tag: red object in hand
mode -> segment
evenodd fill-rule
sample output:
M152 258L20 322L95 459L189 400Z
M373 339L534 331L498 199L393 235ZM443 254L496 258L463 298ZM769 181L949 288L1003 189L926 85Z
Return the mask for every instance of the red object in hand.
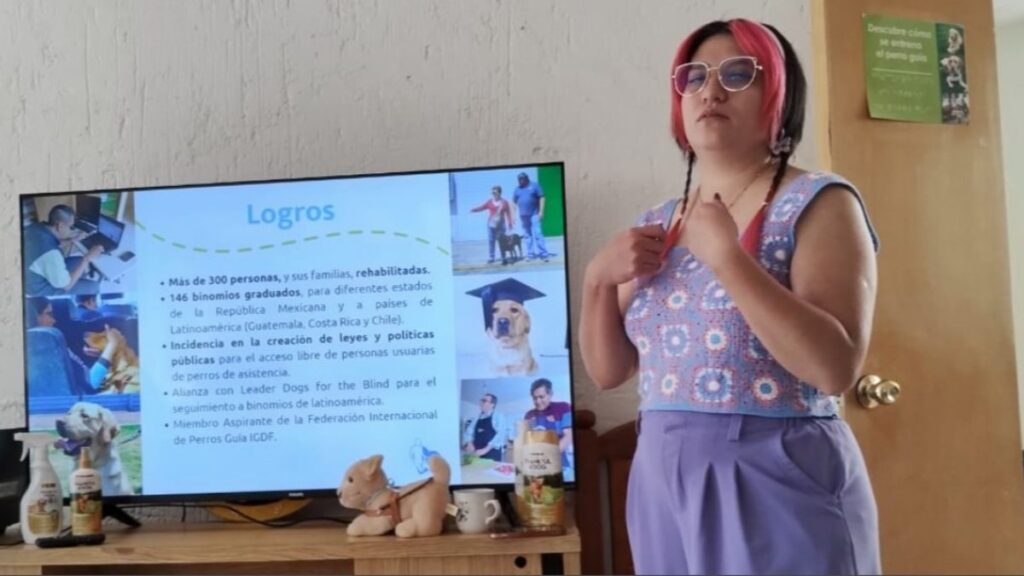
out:
M669 231L665 238L665 243L659 260L663 263L671 250L678 241L681 231L682 217L676 221Z
M758 211L749 225L741 237L740 241L742 248L756 260L758 256L758 251L765 219L767 204L764 204Z

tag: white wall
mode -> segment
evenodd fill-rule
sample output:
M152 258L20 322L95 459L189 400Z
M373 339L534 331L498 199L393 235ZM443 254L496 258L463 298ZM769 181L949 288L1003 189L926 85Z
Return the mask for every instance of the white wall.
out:
M1021 161L1024 156L1024 108L1021 104L1021 96L1024 92L1024 77L1021 73L1020 56L1024 51L1024 18L998 25L996 32L997 68L999 89L1003 158L1008 219L1008 235L1011 266L1011 278L1019 393L1021 416L1021 435L1024 442L1024 165Z
M578 320L579 288L585 263L614 231L631 224L641 210L679 191L684 170L667 128L669 64L677 44L687 32L709 19L738 16L769 20L792 40L810 73L808 0L734 0L689 2L678 0L492 0L226 1L0 0L0 373L0 425L14 426L23 421L22 343L16 197L17 193L294 177L562 160L566 162L573 312ZM632 418L636 404L633 386L597 395L576 358L578 404L596 410L601 430ZM806 166L816 155L810 138L800 150Z

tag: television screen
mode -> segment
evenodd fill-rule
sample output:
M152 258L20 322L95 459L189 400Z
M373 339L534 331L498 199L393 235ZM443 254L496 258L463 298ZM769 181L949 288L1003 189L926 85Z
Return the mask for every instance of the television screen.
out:
M182 498L264 497L334 492L351 462L379 452L390 480L400 484L427 477L426 458L437 452L449 462L453 486L510 486L514 479L511 448L518 421L557 432L567 484L575 483L563 166L555 164L21 196L25 326L25 362L28 427L60 438L50 457L65 483L79 451L88 449L103 479L104 497L116 501ZM76 228L75 206L105 206L92 233Z

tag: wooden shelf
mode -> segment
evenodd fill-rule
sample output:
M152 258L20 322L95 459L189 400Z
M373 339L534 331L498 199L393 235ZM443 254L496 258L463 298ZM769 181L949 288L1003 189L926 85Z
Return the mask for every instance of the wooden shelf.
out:
M445 534L435 537L400 539L393 536L348 538L344 526L332 523L317 523L277 529L248 524L219 523L157 524L108 532L103 545L48 549L22 545L0 550L0 574L132 574L213 573L394 574L533 574L552 573L579 574L580 550L579 534L573 525L564 535L497 539L484 535Z

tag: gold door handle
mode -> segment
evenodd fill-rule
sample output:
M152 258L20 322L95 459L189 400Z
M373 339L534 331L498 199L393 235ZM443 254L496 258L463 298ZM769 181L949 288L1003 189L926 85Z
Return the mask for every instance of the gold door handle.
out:
M859 380L856 387L858 401L864 407L868 409L874 409L882 405L891 405L895 403L901 394L901 386L896 382L891 380L887 380L875 375L866 375Z

